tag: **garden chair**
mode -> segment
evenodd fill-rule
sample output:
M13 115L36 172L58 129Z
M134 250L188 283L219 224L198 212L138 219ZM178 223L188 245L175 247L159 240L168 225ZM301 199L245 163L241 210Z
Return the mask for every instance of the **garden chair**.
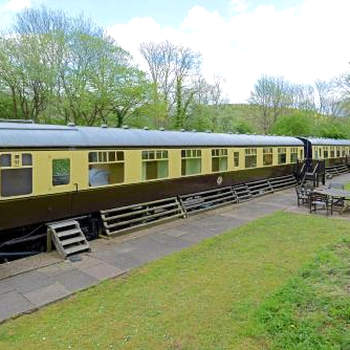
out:
M300 186L296 186L295 188L297 197L297 206L303 205L307 204L309 199L309 195L304 187Z
M333 202L332 198L325 194L315 193L317 192L313 192L310 194L309 205L310 213L315 212L320 209L321 210L326 210L326 214L328 217L329 213L333 216Z

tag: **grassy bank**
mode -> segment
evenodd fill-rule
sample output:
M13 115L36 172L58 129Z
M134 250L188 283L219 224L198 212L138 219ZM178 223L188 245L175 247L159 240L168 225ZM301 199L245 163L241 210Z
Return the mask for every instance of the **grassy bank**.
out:
M349 235L350 224L345 221L313 216L306 216L279 212L271 216L260 219L227 233L205 241L195 246L139 268L124 278L108 281L66 300L47 307L33 314L24 316L0 326L0 349L85 349L261 349L268 348L275 343L273 334L259 321L267 316L261 311L262 318L257 318L257 312L271 295L284 286L291 277L295 276L302 266L311 259L320 248Z

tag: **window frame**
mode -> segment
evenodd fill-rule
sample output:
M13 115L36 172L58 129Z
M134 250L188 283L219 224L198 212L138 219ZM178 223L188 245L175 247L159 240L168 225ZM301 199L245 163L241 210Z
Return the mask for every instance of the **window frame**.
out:
M88 188L91 189L118 185L125 184L125 150L115 149L108 149L106 150L92 150L88 152ZM123 164L123 173L122 175L123 181L119 182L105 184L101 185L91 186L90 183L90 177L89 173L92 166L97 165L108 165L111 164ZM95 152L97 156L95 161L90 160L90 155L94 154ZM110 159L112 154L114 154L114 159L112 160ZM105 161L100 159L105 158Z
M329 157L329 150L328 146L324 146L323 149L323 159L328 159Z
M141 150L141 182L154 181L168 179L169 177L169 150L165 149L143 149L145 150ZM167 176L165 177L158 177L150 179L143 178L143 164L148 162L167 162Z
M299 148L297 147L291 147L290 150L290 154L289 158L290 162L288 163L292 164L296 164L299 158L297 157L299 156L298 153ZM293 161L292 157L293 153L295 156L296 154L295 161Z
M245 148L245 152L244 154L245 158L244 167L246 169L253 169L258 167L258 155L257 148L251 147L249 148ZM255 157L255 166L251 166L247 167L247 157Z
M262 164L264 167L273 166L274 162L273 155L274 153L274 148L272 147L263 147L262 153L263 155ZM270 155L272 156L271 159L271 163L267 164L265 164L265 155Z
M229 171L228 160L228 149L226 148L212 148L211 151L211 172L214 173L226 172ZM222 159L226 159L226 169L224 170L220 170L220 163ZM213 165L214 165L213 161L214 159L218 159L218 162L219 170L213 170Z
M233 167L236 169L240 167L240 156L241 152L238 150L233 150ZM237 165L236 164L236 159L238 160ZM237 159L236 156L236 155L238 155Z
M278 157L277 160L278 165L283 165L288 164L287 159L287 147L278 147L277 152ZM280 156L283 155L285 156L285 161L283 162L280 161ZM282 151L283 150L285 151Z
M192 148L188 149L181 149L181 177L191 176L195 176L200 175L203 173L202 150L197 148L192 149ZM190 174L184 174L183 169L183 161L189 160L193 160L192 159L200 160L200 170L198 173Z
M72 182L72 157L68 156L61 156L53 157L51 160L51 186L54 188L60 188L65 186L69 186ZM69 179L68 183L58 184L54 184L54 161L58 161L61 160L68 160L69 162Z
M29 151L23 151L17 152L19 151L13 152L6 151L4 152L0 152L0 157L4 155L9 155L10 157L10 165L6 166L2 166L0 161L0 199L6 200L8 199L25 197L34 195L35 191L34 190L34 157L33 152ZM31 192L24 194L8 196L3 196L2 193L1 189L2 179L2 173L1 175L2 170L9 170L12 169L31 169ZM31 157L31 164L29 165L23 165L23 155L30 155ZM15 156L19 156L20 162L18 163L14 161Z

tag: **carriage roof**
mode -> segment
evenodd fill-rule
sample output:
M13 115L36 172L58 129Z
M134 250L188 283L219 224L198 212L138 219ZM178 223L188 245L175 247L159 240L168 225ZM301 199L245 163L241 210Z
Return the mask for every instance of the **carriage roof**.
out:
M115 128L70 126L16 123L0 123L0 148L60 148L64 147L75 148L123 147L199 147L270 146L303 146L302 141L294 137L280 136L270 136L246 134L232 134L186 131L171 131Z
M350 140L342 139L323 138L311 137L300 138L309 141L312 145L319 146L350 146Z

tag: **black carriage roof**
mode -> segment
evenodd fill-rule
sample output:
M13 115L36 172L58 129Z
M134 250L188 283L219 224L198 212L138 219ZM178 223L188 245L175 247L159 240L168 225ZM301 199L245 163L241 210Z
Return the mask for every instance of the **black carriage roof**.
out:
M319 146L350 146L350 140L344 139L336 139L328 138L308 137L300 137L300 139L303 139L309 141L312 145Z
M257 146L303 146L302 141L294 137L235 134L212 133L208 132L170 131L117 128L95 127L65 126L37 124L13 123L4 122L0 124L0 148L88 148L111 147L204 147Z

